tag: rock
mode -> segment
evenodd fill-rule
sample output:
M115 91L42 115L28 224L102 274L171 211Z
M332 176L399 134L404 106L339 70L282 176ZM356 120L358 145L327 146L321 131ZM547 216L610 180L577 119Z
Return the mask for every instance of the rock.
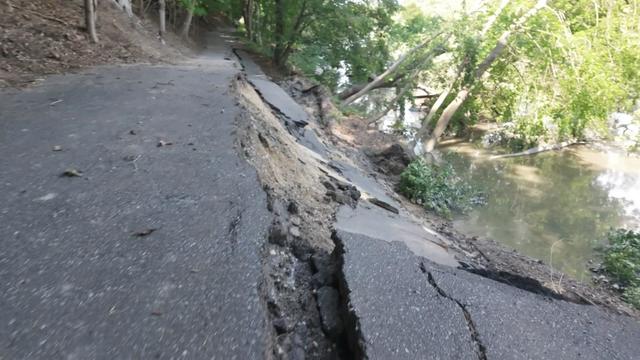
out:
M348 191L349 196L355 201L357 201L360 199L361 195L361 193L355 186L351 186L351 187Z
M324 180L322 183L328 191L335 191L337 190L335 186L329 181Z
M300 226L302 221L300 217L298 216L293 216L290 218L290 222L294 225L299 227Z
M269 234L269 243L276 244L282 246L286 246L287 240L287 232L285 227L280 221L276 219L272 223Z
M335 288L327 286L319 288L316 295L318 307L321 319L322 330L332 339L338 339L343 331L343 324L342 320L339 316L339 293Z
M340 191L333 191L329 190L331 191L327 191L326 195L332 200L340 204L346 205L350 205L353 203L353 199L351 197Z
M293 327L292 327L290 322L285 319L284 317L280 317L273 320L273 325L278 335L289 332L291 331Z
M55 145L54 147L53 145L52 151L62 151L62 147L59 145Z
M301 236L300 229L298 226L291 226L289 229L289 233L293 236L297 238L298 238Z
M290 201L288 205L287 209L290 214L297 214L299 213L299 209L297 203L294 201Z

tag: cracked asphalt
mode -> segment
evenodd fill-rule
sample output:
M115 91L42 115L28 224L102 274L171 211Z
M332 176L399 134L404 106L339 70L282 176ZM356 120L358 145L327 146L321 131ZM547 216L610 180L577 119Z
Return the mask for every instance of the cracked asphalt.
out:
M77 74L51 77L37 87L24 90L6 90L0 93L0 226L0 359L64 359L189 358L249 359L262 358L267 344L267 325L258 287L262 274L259 251L265 240L270 221L265 196L254 170L235 151L235 118L239 110L228 86L239 70L220 41L213 41L207 53L191 63L175 66L134 66L97 68ZM82 174L81 178L61 176L68 168Z
M344 252L342 274L349 296L349 305L359 322L359 336L364 353L371 359L634 359L640 351L640 324L631 318L610 313L596 306L583 305L552 299L451 267L438 264L414 253L402 242L392 242L356 233L338 230L336 234Z
M399 206L378 182L357 167L333 161L334 169L368 195L354 208L346 205L340 207L336 217L334 238L338 245L341 291L347 310L356 321L349 336L353 352L370 359L635 359L640 351L640 324L631 318L610 313L599 307L576 304L527 291L458 269L458 263L437 234L412 221L402 209L398 214L373 204L368 198L376 198L395 208ZM291 120L299 118L299 106L281 98L287 93L270 83L253 62L242 59L263 99ZM319 151L299 138L299 143L326 158L331 151L330 147Z
M150 66L104 67L73 75L51 77L37 88L0 91L0 239L0 359L82 359L165 358L250 359L265 358L269 348L267 320L258 287L263 275L260 254L271 222L265 195L253 169L236 152L235 120L239 110L228 86L239 70L223 42L213 37L206 54L191 63L174 66ZM635 359L640 351L640 324L628 317L611 314L598 307L575 304L519 289L456 268L457 262L439 242L439 237L401 214L392 213L363 199L356 208L342 207L337 215L335 239L339 248L341 296L356 323L348 332L356 353L371 359ZM245 69L262 97L292 122L306 121L300 107L280 88L263 78L256 66L245 64ZM364 192L393 206L397 203L364 171L346 164L338 164L343 174ZM325 158L330 150L312 131L292 132L300 143Z

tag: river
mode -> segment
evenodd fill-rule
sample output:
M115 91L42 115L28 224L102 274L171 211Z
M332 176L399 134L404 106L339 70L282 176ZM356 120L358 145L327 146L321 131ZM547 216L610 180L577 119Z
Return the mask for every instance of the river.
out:
M628 156L616 150L600 147L576 146L560 151L542 153L532 156L492 160L489 153L480 146L469 142L452 141L443 145L442 149L461 176L486 195L487 205L476 208L466 215L459 215L454 218L454 227L463 233L493 239L532 257L543 260L554 268L581 280L590 280L590 261L598 261L598 248L606 243L606 234L612 228L625 227L631 229L640 229L640 158Z

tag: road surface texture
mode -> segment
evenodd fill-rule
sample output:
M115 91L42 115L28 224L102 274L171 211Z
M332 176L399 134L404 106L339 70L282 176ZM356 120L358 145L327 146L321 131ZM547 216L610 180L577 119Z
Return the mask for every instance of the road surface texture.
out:
M181 358L256 359L266 354L267 326L257 286L262 276L259 254L270 221L266 206L266 198L254 170L235 152L234 120L239 110L228 85L239 70L219 42L210 44L210 51L193 63L177 66L138 66L97 68L85 73L51 77L40 86L25 90L10 90L0 93L0 240L0 359L116 359Z

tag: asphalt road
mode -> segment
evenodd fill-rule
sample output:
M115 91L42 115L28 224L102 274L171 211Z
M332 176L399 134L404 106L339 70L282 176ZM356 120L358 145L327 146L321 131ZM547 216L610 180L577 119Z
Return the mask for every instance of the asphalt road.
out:
M236 152L235 120L239 110L228 86L239 69L227 47L213 37L208 52L194 62L177 66L138 66L97 68L80 74L52 77L34 89L0 91L0 359L180 359L263 359L270 348L267 321L258 287L263 277L260 253L271 221L265 195L253 169ZM348 331L368 359L634 359L640 352L640 323L623 316L613 315L599 308L552 299L460 270L438 235L416 223L402 210L398 215L368 202L366 195L355 209L344 205L337 214L335 237L341 251L339 275L345 307L357 322ZM309 121L290 97L251 65L244 64L250 81L282 116L284 123ZM371 197L399 206L374 179L357 167L336 162L339 172ZM300 143L326 159L333 150L303 125L287 126Z
M138 66L97 68L84 73L52 77L37 87L25 90L8 90L0 93L0 294L0 359L69 359L190 358L247 359L262 358L267 344L267 325L257 286L262 276L259 253L270 221L265 196L254 171L235 151L234 120L239 110L228 86L238 70L226 49L216 41L207 54L192 63L179 66ZM81 177L61 176L68 169L80 171Z
M369 359L596 359L637 359L640 352L640 323L625 316L615 315L595 306L576 304L549 298L448 266L440 265L414 253L401 241L389 242L387 236L378 237L338 230L336 236L344 252L342 256L342 276L349 298L349 306L358 320L360 347Z

